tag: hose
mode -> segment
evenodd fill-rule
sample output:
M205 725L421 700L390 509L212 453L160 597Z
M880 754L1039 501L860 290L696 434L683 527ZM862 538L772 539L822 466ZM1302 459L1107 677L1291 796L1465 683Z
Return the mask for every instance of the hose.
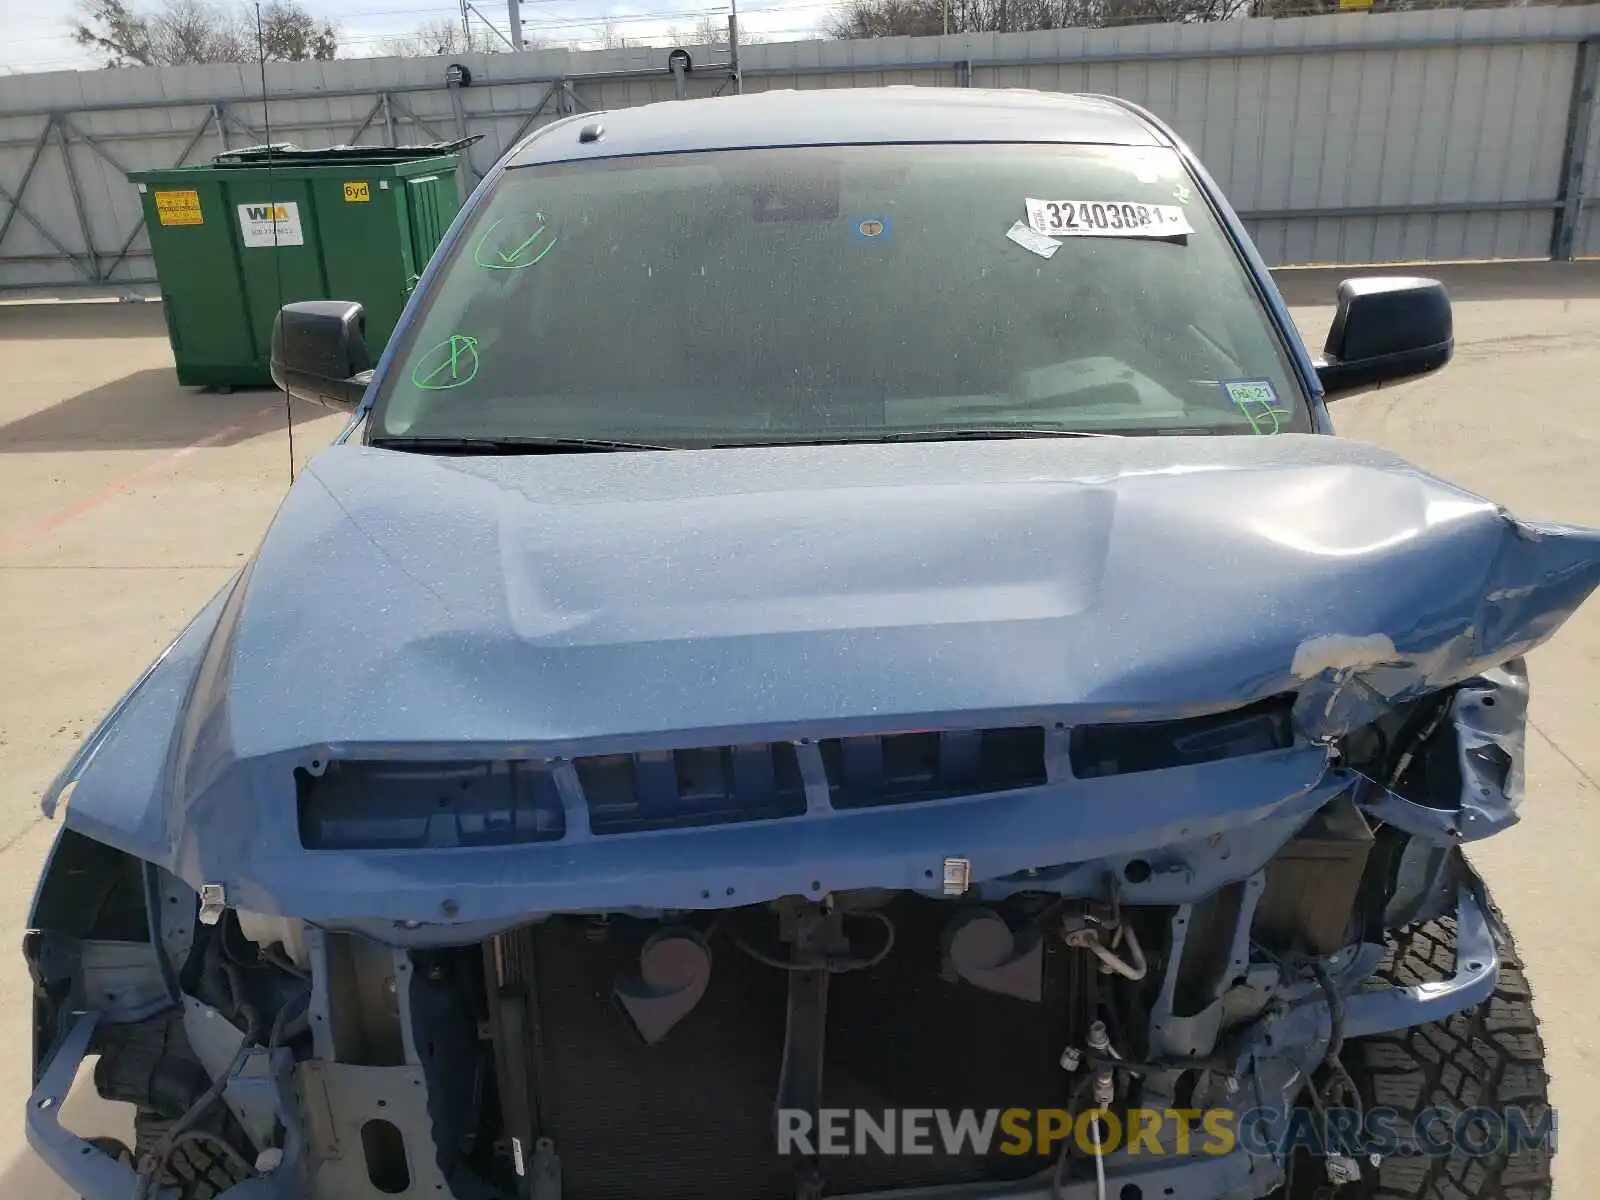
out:
M269 1052L277 1049L283 1042L292 1040L309 1027L309 1004L312 992L308 988L281 1007L276 1015L269 1035L268 1046Z
M1328 1004L1331 1028L1329 1044L1325 1056L1325 1062L1357 1114L1358 1128L1365 1129L1365 1115L1359 1092L1354 1081L1342 1061L1341 1055L1344 1044L1344 1029L1345 1011L1343 999L1324 966L1319 962L1312 962L1311 968ZM1332 1095L1333 1082L1327 1090Z
M891 953L896 941L895 925L886 914L875 910L868 910L857 913L847 913L843 915L875 919L885 928L884 944L871 957L829 960L823 965L829 973L840 974L869 969L881 963ZM727 936L734 946L758 963L782 971L806 971L820 968L797 963L768 954L747 942L730 920L726 926Z
M1322 963L1312 962L1311 970L1323 992L1329 1008L1331 1029L1330 1039L1326 1054L1326 1061L1331 1065L1338 1062L1343 1046L1344 1007L1342 995L1338 991Z
M1130 955L1135 961L1131 964L1119 957L1113 950L1103 945L1098 939L1088 940L1083 944L1112 971L1132 981L1142 980L1147 974L1147 961L1134 931L1130 925L1118 926L1117 939L1125 938L1129 947Z

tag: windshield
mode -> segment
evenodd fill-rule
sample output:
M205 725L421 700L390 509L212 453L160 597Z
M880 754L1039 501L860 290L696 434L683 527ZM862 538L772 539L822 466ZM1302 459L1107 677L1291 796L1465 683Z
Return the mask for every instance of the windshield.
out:
M1267 434L1311 429L1306 401L1241 262L1172 150L1072 145L915 145L723 151L514 168L505 172L443 264L378 391L370 431L378 439L572 439L678 446L1050 432Z

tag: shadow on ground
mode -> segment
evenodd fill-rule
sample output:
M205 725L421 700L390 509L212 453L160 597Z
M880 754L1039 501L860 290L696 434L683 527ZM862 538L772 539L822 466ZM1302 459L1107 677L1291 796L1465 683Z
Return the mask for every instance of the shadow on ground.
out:
M0 455L63 451L185 447L202 440L212 446L227 446L263 433L283 422L283 395L269 388L244 390L225 395L179 387L170 366L137 371L0 426ZM295 403L293 412L296 423L328 415L326 409Z
M56 339L167 337L162 304L153 302L124 303L108 302L64 303L17 303L0 304L0 341Z
M95 1091L92 1081L93 1060L86 1060L62 1107L60 1120L63 1126L83 1137L113 1137L129 1145L133 1142L132 1105L102 1100ZM0 1168L0 1196L10 1200L77 1200L76 1194L29 1148L25 1146L10 1164ZM13 1118L20 1127L23 1118L20 1104L12 1109Z
M1295 307L1334 305L1340 279L1374 275L1409 275L1438 279L1445 285L1453 302L1538 299L1591 299L1600 297L1600 259L1571 263L1536 262L1463 264L1419 264L1394 267L1358 266L1274 269L1273 276L1288 305Z

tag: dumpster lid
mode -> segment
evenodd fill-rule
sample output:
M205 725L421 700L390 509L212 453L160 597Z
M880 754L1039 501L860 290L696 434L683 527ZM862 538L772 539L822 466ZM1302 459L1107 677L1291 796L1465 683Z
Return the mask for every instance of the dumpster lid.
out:
M399 146L362 146L342 145L319 148L302 148L290 143L278 143L241 148L222 152L213 157L213 164L219 166L250 165L271 162L293 161L305 164L319 161L341 162L414 160L451 153L474 144L483 138L484 134L475 134L454 140Z

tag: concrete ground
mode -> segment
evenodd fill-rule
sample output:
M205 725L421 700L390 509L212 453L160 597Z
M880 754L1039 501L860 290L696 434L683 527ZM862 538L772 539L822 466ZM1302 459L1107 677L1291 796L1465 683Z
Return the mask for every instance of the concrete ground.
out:
M35 879L55 829L38 814L38 795L98 717L240 564L258 540L287 486L290 456L283 400L268 391L214 396L177 387L157 305L0 305L0 655L8 685L0 689L0 1096L0 1198L67 1200L68 1194L28 1152L22 1140L22 1102L29 1089L28 981L17 951ZM1530 517L1600 526L1600 420L1600 264L1440 268L1457 302L1456 363L1432 379L1340 403L1333 409L1341 433L1383 444ZM1600 612L1597 599L1536 655L1525 821L1475 853L1522 944L1542 1017L1564 1145L1556 1163L1563 1197L1590 1196L1600 1189L1600 1147L1581 1136L1600 1125L1600 1099L1584 1085L1600 1067L1600 1036L1590 1018L1600 979L1600 872L1592 867L1600 826ZM1338 272L1285 271L1279 277L1309 344L1319 348ZM79 1088L65 1110L68 1124L86 1134L126 1130L127 1117ZM295 457L302 463L340 429L340 416L298 407L294 415Z

